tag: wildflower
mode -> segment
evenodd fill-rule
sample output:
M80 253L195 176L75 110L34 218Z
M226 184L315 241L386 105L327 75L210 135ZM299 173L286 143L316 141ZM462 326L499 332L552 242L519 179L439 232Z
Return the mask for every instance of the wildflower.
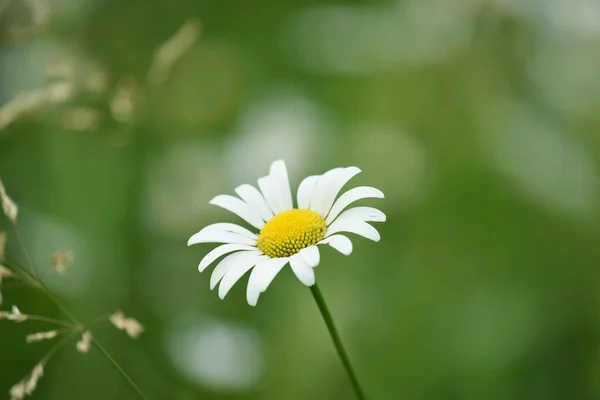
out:
M4 185L0 179L0 203L1 201L3 211L12 223L16 225L17 221L18 213L18 207L7 194Z
M124 330L131 338L136 339L144 331L144 327L142 326L140 322L135 319L131 318L127 318L120 310L110 316L110 321L114 326L120 330Z
M209 202L236 214L261 232L257 234L239 225L228 223L218 223L205 227L189 239L188 246L199 243L225 243L207 254L198 265L200 273L221 256L232 252L218 264L211 275L210 286L212 290L220 282L219 297L223 299L235 283L248 271L252 269L247 288L247 300L250 305L256 305L260 294L265 291L282 268L289 263L293 271L300 281L307 286L313 286L316 280L313 268L319 264L320 254L317 246L327 244L345 255L352 253L352 244L349 238L338 233L345 232L353 233L378 242L381 236L368 222L383 222L387 217L380 211L370 207L356 207L342 212L348 205L365 198L384 198L383 192L367 186L352 188L335 200L343 186L361 170L356 167L338 168L326 172L322 175L309 176L300 183L297 194L297 208L294 208L285 163L281 159L272 163L269 175L258 179L259 190L252 185L244 184L234 189L240 198L228 195L219 195Z
M11 312L1 311L0 312L0 320L5 319L11 321L17 322L17 323L26 321L28 319L28 315L24 314L22 314L18 308L18 307L13 305L12 308Z
M81 340L76 343L76 347L79 352L85 354L89 352L90 347L93 337L90 331L86 331L84 332L83 332Z
M52 331L41 332L30 334L26 336L26 342L28 343L32 343L41 341L48 340L55 338L59 333L60 332L56 330L52 330Z
M51 265L53 269L60 273L64 273L71 265L73 263L74 257L73 252L69 249L65 249L67 250L62 250L55 253L51 255Z
M33 369L30 374L21 381L12 387L10 391L11 400L19 400L23 399L27 396L33 394L37 386L38 381L43 376L44 372L44 367L42 363L38 363Z

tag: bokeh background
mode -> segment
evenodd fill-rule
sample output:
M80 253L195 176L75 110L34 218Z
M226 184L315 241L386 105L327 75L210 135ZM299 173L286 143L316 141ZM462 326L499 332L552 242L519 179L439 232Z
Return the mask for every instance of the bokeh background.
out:
M265 174L272 160L285 158L294 188L304 176L339 166L357 165L364 171L351 184L380 187L387 199L365 201L387 213L380 244L357 238L350 258L325 248L316 277L335 317L358 374L370 399L596 399L600 397L600 229L600 2L593 0L460 0L333 1L295 0L263 3L243 1L83 0L0 0L0 175L10 195L20 206L20 227L46 282L82 320L121 310L143 322L147 331L135 342L106 323L94 326L93 333L153 399L353 399L351 389L311 295L287 268L252 309L245 303L245 279L222 301L208 288L209 274L198 274L196 266L211 245L185 247L188 237L207 224L236 218L206 203L214 196ZM127 384L96 351L81 356L72 342L50 361L34 399L136 399ZM49 328L45 324L0 322L0 393L7 393L49 349L52 343L25 344L24 334ZM58 309L41 294L16 282L3 282L4 309L15 303L25 312L62 317ZM50 269L50 254L61 249L72 249L75 262L64 275ZM8 248L9 257L26 262L12 232Z

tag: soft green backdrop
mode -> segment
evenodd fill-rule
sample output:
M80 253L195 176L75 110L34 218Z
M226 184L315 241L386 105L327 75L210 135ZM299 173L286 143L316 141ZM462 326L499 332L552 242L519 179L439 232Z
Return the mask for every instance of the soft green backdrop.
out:
M350 258L325 248L316 276L335 317L369 399L595 399L600 397L600 168L600 3L593 0L503 0L293 1L9 0L0 13L0 105L21 93L67 80L76 88L66 101L37 107L0 130L0 175L10 195L21 207L20 224L29 247L51 288L84 320L121 309L143 322L147 331L135 342L106 324L93 328L94 334L153 399L352 399L352 391L308 290L286 269L253 309L245 303L245 279L222 301L208 288L209 274L197 274L196 265L211 246L185 247L189 236L209 223L236 218L206 203L214 196L266 174L271 160L285 158L294 188L304 176L338 166L358 165L363 171L352 183L379 187L387 199L364 201L387 213L380 244L356 238ZM50 362L34 399L135 399L125 382L96 351L80 356L72 343ZM42 356L51 344L25 344L24 334L47 328L40 324L0 323L0 393L6 393ZM201 21L201 36L175 63L165 82L153 83L147 77L155 50L189 20ZM4 282L4 308L16 303L25 312L61 317L59 310L34 290ZM51 252L71 247L76 262L61 276L49 268ZM25 262L13 235L9 236L9 256Z

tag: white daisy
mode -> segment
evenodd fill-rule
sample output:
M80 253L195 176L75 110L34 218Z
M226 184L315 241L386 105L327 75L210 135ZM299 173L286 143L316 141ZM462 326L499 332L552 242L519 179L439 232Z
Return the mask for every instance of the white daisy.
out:
M200 243L225 243L206 254L199 265L199 272L203 271L220 257L229 254L218 263L211 276L210 283L211 291L219 283L219 297L223 299L235 283L248 271L252 269L247 288L247 300L250 305L256 305L260 294L265 291L282 268L289 263L294 273L303 284L310 286L315 285L315 275L313 268L319 264L320 256L317 246L327 244L345 255L352 253L352 244L349 238L338 233L343 232L353 233L374 241L381 240L378 231L366 222L385 222L386 215L372 207L357 207L342 211L348 206L358 200L366 198L384 198L383 193L378 189L364 186L351 189L336 198L343 186L361 170L356 167L336 168L319 175L309 176L300 183L297 194L297 208L294 208L286 167L283 159L272 163L269 175L258 179L259 190L251 185L245 183L234 190L240 196L219 195L209 202L237 215L259 231L255 233L239 225L231 223L218 223L205 227L189 239L188 246Z

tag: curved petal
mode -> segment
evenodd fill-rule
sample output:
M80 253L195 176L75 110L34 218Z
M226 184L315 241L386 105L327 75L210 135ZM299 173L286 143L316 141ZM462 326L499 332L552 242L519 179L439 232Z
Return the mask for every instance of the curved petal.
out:
M300 281L307 286L311 286L315 284L315 274L313 268L309 266L299 254L294 254L296 255L291 256L289 260L291 268Z
M264 255L258 255L253 258L246 259L244 262L237 262L225 275L222 279L219 285L218 293L220 298L224 300L224 298L233 286L244 274L253 267L260 261L269 258Z
M237 215L253 226L261 230L265 223L250 206L238 198L228 195L218 195L209 202L209 203L223 208Z
M310 201L314 187L321 175L312 175L314 176L309 176L304 179L300 184L297 191L297 201L299 209L308 209L310 205Z
M258 237L258 235L239 225L231 223L216 223L207 226L202 229L194 235L198 238L203 238L210 239L211 236L222 233L233 233L252 239L256 240Z
M336 218L344 208L356 201L367 198L384 198L384 194L379 190L375 188L371 187L362 186L351 189L341 195L335 202L326 220L326 224L328 225L336 219Z
M276 160L271 165L270 172L271 182L273 186L272 188L278 200L279 204L283 209L282 211L293 209L293 205L288 175L285 163L283 160Z
M252 246L236 244L224 244L214 249L207 254L201 261L198 268L199 272L203 272L210 264L220 257L224 255L235 251L246 250L256 250L256 248Z
M309 266L313 268L319 265L320 259L320 254L317 246L313 245L300 250L298 253L303 259L305 263Z
M344 185L354 176L362 171L356 167L349 167L347 168L339 168L333 169L325 173L317 182L313 191L313 195L310 204L310 209L325 217L329 213L337 195Z
M325 235L325 239L335 233L342 232L347 232L354 233L376 242L380 240L380 236L377 230L373 227L367 223L360 220L355 219L351 218L339 218L329 226Z
M258 189L253 186L249 184L242 184L235 189L236 192L244 202L245 202L265 221L267 221L273 217L273 213L267 204L265 199Z
M333 235L320 241L318 244L329 244L333 248L345 255L350 255L353 249L352 243L349 238L343 235Z
M228 231L221 231L212 230L206 231L204 227L204 229L193 235L188 241L188 246L200 243L225 243L240 244L252 246L256 246L257 240L240 234Z
M379 210L371 207L356 207L347 210L342 213L339 217L339 219L345 219L347 218L360 220L366 222L386 222L386 215Z
M266 290L275 277L288 262L289 258L274 258L258 262L254 269L252 270L247 287L247 300L250 306L254 306L257 304L260 294Z
M239 263L245 263L250 260L254 260L258 256L263 253L257 250L255 251L240 251L229 255L222 260L216 267L211 275L210 282L210 289L213 290L218 283L225 275L225 274Z
M279 204L277 197L275 193L273 184L271 181L271 177L268 175L258 179L258 183L260 190L266 201L268 205L275 215L279 213L284 210Z

